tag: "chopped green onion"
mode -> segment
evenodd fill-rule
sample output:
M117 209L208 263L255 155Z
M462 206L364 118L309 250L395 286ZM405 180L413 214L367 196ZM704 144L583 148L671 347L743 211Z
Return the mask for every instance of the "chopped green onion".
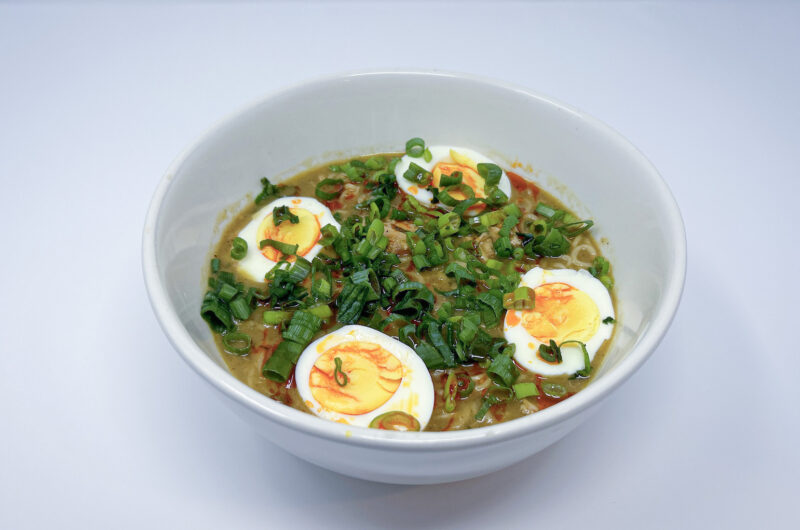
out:
M370 286L366 284L356 284L349 280L345 285L336 301L338 308L337 321L344 324L354 324L359 318L366 302Z
M428 148L426 148L423 154L423 159L427 162L431 162L432 158L432 154Z
M343 371L342 366L342 359L338 356L334 358L335 367L334 372L334 379L338 386L343 387L348 384L349 378L347 374Z
M501 403L505 400L496 395L487 393L483 398L481 405L478 411L475 416L475 419L479 421L482 420L485 415L492 406Z
M533 245L533 249L537 254L550 257L558 257L568 252L570 248L570 243L559 230L550 230L541 242L538 242Z
M461 171L456 171L449 175L442 174L440 179L439 186L441 188L445 188L450 186L457 185L462 183L463 175Z
M469 186L462 183L448 188L447 190L443 190L439 192L438 197L441 202L447 206L454 207L475 197L474 190ZM466 199L462 201L453 197L449 192L451 190L456 191L460 191L465 195Z
M232 241L232 247L230 253L231 258L236 260L240 260L244 258L247 254L248 246L247 241L240 237L235 237Z
M287 328L282 335L284 339L303 344L307 344L311 340L313 336L321 327L321 319L317 316L306 311L300 310L294 314Z
M416 345L415 350L417 354L423 361L429 369L439 369L444 367L445 365L444 361L440 353L432 346L426 342L421 342ZM410 327L414 327L412 324Z
M287 311L274 310L270 310L264 312L262 316L263 323L267 325L277 325L289 320L292 316L291 312Z
M408 213L398 209L392 208L389 217L393 220L404 221L409 219L409 215Z
M606 259L601 256L597 256L594 260L592 265L588 270L595 278L599 279L608 290L612 290L614 283L610 275L610 264Z
M561 351L559 347L553 339L549 340L549 345L541 344L539 345L538 352L540 357L547 362L554 363L561 363L563 360Z
M285 206L279 206L274 208L272 213L273 217L273 224L276 226L280 225L283 221L288 221L292 224L299 224L299 217L296 215L291 213L291 211L288 206L284 205Z
M340 195L344 188L344 181L341 179L325 178L316 185L315 192L316 197L322 200L330 200L334 199Z
M329 305L325 304L320 304L305 310L310 313L322 319L326 319L331 317L333 313Z
M234 286L228 283L222 283L218 292L218 296L223 300L229 303L237 293L238 295L238 289Z
M390 411L375 417L370 423L368 427L382 430L407 431L420 431L421 427L420 423L414 416L402 411Z
M406 154L411 157L416 158L422 157L426 148L424 140L420 138L416 137L412 138L406 142Z
M535 290L526 286L520 286L511 293L508 293L503 296L503 307L506 309L527 310L535 308Z
M522 213L520 209L515 203L510 203L505 206L502 209L503 212L510 216L514 216L518 218L522 218Z
M328 224L323 226L321 230L322 238L317 242L322 246L329 246L336 240L339 235L338 229L334 225Z
M602 322L604 324L614 324L616 321L613 317L609 316L609 317L604 318Z
M479 216L480 221L483 226L488 227L496 225L504 220L504 214L500 210L496 211L492 211L484 213Z
M562 347L566 344L574 343L579 345L582 351L584 360L584 368L575 372L572 378L578 377L585 378L590 376L592 370L591 363L586 344L580 341L576 340L569 340L561 343L558 347Z
M491 258L487 260L486 265L489 268L493 270L499 270L501 269L503 264L499 261L492 258ZM505 296L504 298L504 306L505 304Z
M370 244L374 245L378 240L384 233L384 226L383 222L379 219L374 219L371 223L369 227L367 232L366 239Z
M254 203L259 204L263 202L268 198L274 195L279 194L280 190L280 186L273 185L267 178L261 178L260 181L262 185L262 190L255 198Z
M462 399L466 399L475 389L475 382L467 374L463 374L463 377L458 378L459 397Z
M493 359L487 370L487 373L491 379L502 386L509 388L515 381L519 374L519 370L509 356L504 355L500 355Z
M212 273L216 273L219 271L220 267L220 261L218 258L214 258L210 261L210 265L211 271Z
M564 397L567 393L566 389L563 385L552 383L544 382L546 383L542 383L542 391L547 395L551 397L558 398Z
M421 270L431 266L431 264L427 258L422 255L417 255L412 257L412 260L415 266L419 270Z
M432 179L432 174L427 170L412 162L407 170L404 172L403 177L407 180L418 185L425 187L429 185Z
M539 201L535 209L535 213L539 214L546 218L552 218L556 214L557 210L554 209Z
M374 156L370 158L365 162L366 168L372 170L376 170L384 168L387 166L387 162L385 158L381 156Z
M478 163L477 166L478 173L484 178L486 186L496 186L499 182L502 176L502 169L494 163Z
M504 205L508 202L509 198L500 188L496 186L488 187L485 190L487 196L482 200L488 205L496 206L499 205Z
M210 326L215 332L220 333L233 329L234 325L233 319L227 304L213 293L209 292L206 295L201 306L201 316L208 322Z
M245 320L249 318L251 314L251 309L249 304L243 296L239 295L234 298L229 302L229 306L232 314L236 319L241 320Z
M476 295L477 300L488 307L491 311L492 318L485 318L488 316L484 310L484 323L490 327L496 325L500 320L503 310L503 303L502 292L493 289Z
M502 236L493 242L493 247L498 257L505 258L511 257L512 253L514 249L512 245L508 236Z
M238 332L232 332L226 334L221 338L226 351L235 355L245 355L250 352L252 340L250 336L244 333Z
M512 386L515 396L519 399L523 399L528 397L537 396L539 395L539 391L535 383L531 382L524 383L517 383Z
M580 220L575 222L564 224L557 228L568 238L573 238L582 233L588 230L593 226L594 222L591 220ZM570 228L575 227L577 228Z
M461 223L461 219L459 215L452 212L442 215L438 218L437 223L439 232L442 237L446 237L457 233Z
M299 247L298 244L291 245L280 241L276 241L271 239L265 239L260 241L259 246L262 250L266 246L270 246L274 248L286 256L295 255Z

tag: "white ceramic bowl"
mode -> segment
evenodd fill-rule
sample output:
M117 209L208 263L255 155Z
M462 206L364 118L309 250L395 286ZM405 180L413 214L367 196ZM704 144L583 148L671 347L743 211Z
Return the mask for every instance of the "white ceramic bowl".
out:
M464 75L435 72L384 71L343 75L306 83L270 96L222 121L179 157L158 185L147 216L143 238L143 269L150 300L163 329L184 360L217 390L232 409L267 439L303 459L349 476L394 483L438 483L474 477L514 464L552 444L584 421L600 402L632 374L647 359L664 335L678 306L685 275L686 248L683 222L673 197L656 170L640 152L615 131L578 110L525 89ZM430 144L463 145L485 153L509 167L513 161L523 164L515 170L541 184L578 212L596 220L596 236L607 238L616 286L619 325L607 357L593 382L584 391L540 413L498 425L459 432L400 433L350 427L314 417L285 406L247 387L228 372L199 313L210 252L219 236L219 213L241 204L248 193L258 192L260 176L278 182L309 166L352 155L402 150L406 138L421 136Z

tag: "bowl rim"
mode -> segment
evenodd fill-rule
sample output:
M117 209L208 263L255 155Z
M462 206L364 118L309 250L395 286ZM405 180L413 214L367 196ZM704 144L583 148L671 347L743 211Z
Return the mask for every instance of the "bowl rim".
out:
M677 310L685 283L687 257L685 227L674 195L655 167L640 150L613 128L579 109L548 96L515 84L470 74L439 70L415 69L372 69L339 73L315 78L272 91L235 110L212 125L185 149L171 164L159 182L149 205L142 235L142 266L146 290L157 320L172 345L191 368L228 398L243 405L252 412L289 429L336 442L368 447L412 451L424 446L426 450L447 450L492 444L546 429L597 405L641 367L657 347L670 325ZM400 77L445 78L456 81L485 85L495 90L515 92L570 113L613 141L633 158L638 158L644 169L642 177L647 178L659 189L667 215L663 220L669 231L668 236L676 250L671 273L667 279L662 302L657 309L652 321L628 356L608 373L565 401L529 416L498 424L460 431L403 433L371 429L332 422L284 405L252 389L208 357L188 334L169 298L160 277L156 255L155 236L163 202L173 183L178 170L192 153L227 125L268 102L300 90L316 89L345 80L377 77Z

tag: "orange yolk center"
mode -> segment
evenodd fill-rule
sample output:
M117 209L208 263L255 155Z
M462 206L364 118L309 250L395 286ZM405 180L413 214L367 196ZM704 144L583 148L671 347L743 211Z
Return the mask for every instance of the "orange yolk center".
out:
M473 189L476 198L485 198L484 184L484 180L475 170L470 167L453 163L437 163L433 170L433 180L432 185L438 189L442 175L448 176L456 172L462 172L462 183ZM460 190L447 191L456 200L464 200L468 198L466 194Z
M300 208L290 208L290 212L299 218L299 222L295 224L286 219L276 226L273 221L273 214L271 213L265 217L258 229L259 240L270 239L292 245L298 244L297 256L304 256L311 250L320 238L320 226L318 218L308 210ZM266 246L260 250L267 259L277 262L284 257L280 251L270 246ZM288 255L285 259L291 261L295 258Z
M326 409L344 414L358 415L370 412L378 408L388 401L399 387L403 378L403 370L401 362L392 354L377 344L358 341L352 341L339 344L325 351L316 361L309 376L309 384L313 397ZM341 369L347 376L347 383L340 387L341 375L338 383L335 374L337 356L341 361Z
M558 344L568 340L577 340L585 343L594 336L599 326L600 320L599 310L591 297L582 291L564 283L546 283L534 289L535 297L535 309L523 311L522 324L531 336L546 344L552 339Z

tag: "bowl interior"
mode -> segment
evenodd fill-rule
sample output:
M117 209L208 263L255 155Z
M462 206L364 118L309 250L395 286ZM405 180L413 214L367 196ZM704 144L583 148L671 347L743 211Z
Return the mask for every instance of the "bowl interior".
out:
M652 343L642 355L646 357L670 321L683 283L685 247L682 224L672 196L651 165L628 142L602 124L566 106L528 92L462 76L443 74L394 72L345 76L307 84L279 93L222 122L181 158L167 176L153 231L156 271L170 307L192 340L205 355L227 371L199 311L210 252L226 222L219 216L233 213L259 189L259 177L267 176L275 183L309 167L346 156L401 150L409 137L421 136L430 144L462 145L483 152L509 167L512 162L522 163L515 170L556 195L577 212L595 220L595 237L609 240L603 251L611 261L616 281L618 325L613 343L593 385L610 376L647 337ZM655 324L657 337L649 336L648 329Z

